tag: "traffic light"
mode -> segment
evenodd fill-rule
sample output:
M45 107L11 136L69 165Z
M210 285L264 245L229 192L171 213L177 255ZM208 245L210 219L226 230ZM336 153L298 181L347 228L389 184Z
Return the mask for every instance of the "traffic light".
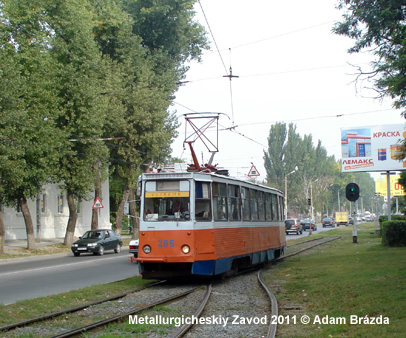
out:
M308 202L309 207L311 204L311 199L309 197Z
M346 187L346 199L352 202L356 201L359 197L359 187L357 184L353 183L349 183Z

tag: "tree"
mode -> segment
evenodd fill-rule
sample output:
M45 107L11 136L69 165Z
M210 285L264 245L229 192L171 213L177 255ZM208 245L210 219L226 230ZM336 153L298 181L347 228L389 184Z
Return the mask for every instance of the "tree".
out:
M379 97L387 96L395 100L394 105L397 109L406 109L406 64L404 60L406 56L406 46L404 42L406 37L406 17L405 4L403 0L340 0L338 8L347 11L343 15L343 21L337 23L333 29L334 34L347 36L356 41L354 46L349 49L349 53L358 53L366 49L376 56L376 60L372 64L372 71L368 72L363 72L360 68L359 78L366 78L373 81L375 90L377 91ZM405 116L406 112L405 110L401 113Z
M268 139L268 151L264 153L264 163L267 174L267 178L268 184L282 191L285 191L285 177L297 167L299 169L293 174L289 175L287 180L288 198L289 205L301 213L307 213L309 209L306 201L311 197L309 192L313 191L313 204L321 210L328 194L330 185L339 171L337 163L333 156L327 156L327 152L320 142L314 147L311 135L306 135L302 138L296 131L296 126L291 124L287 127L285 123L277 123L271 126Z
M55 164L58 160L60 155L64 136L55 126L55 122L59 116L59 102L55 88L56 66L48 52L48 42L52 34L44 23L42 10L30 1L1 2L0 50L0 174L3 191L0 197L2 203L8 206L12 206L21 210L25 221L27 237L27 249L35 249L35 242L32 218L26 200L36 197L44 184L54 180L56 169Z
M124 183L122 195L113 211L116 215L114 223L117 233L121 232L124 204L134 193L139 175L144 171L145 163L162 162L170 155L170 145L176 134L177 122L175 116L167 111L174 94L187 69L185 65L187 60L199 58L202 48L207 48L203 27L192 21L194 14L192 10L194 1L190 0L152 1L122 1L123 9L131 19L131 27L123 27L128 33L124 35L114 28L112 20L108 21L98 33L101 38L99 42L103 52L107 54L122 67L124 84L122 101L125 107L125 123L121 132L126 137L116 141L112 154L112 177ZM120 42L111 44L109 48L105 48L107 40ZM136 208L130 205L131 212L135 213ZM133 220L139 215L133 214ZM134 237L137 230L134 226Z

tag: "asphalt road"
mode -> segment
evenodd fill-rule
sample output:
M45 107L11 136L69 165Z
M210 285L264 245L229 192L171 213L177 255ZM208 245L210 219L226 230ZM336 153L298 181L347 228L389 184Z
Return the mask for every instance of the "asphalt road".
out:
M286 239L288 240L307 237L309 236L309 230L305 230L307 231L303 231L303 232L301 235L291 234L286 235ZM323 228L321 224L317 224L317 231L314 231L311 233L315 234L319 234L317 233L328 231L334 229L336 229L336 227L333 228L329 227Z
M139 275L137 263L131 263L128 259L129 254L128 249L124 249L118 255L111 251L106 252L104 256L94 256L91 254L83 254L78 257L74 257L72 253L60 255L52 255L52 257L30 257L18 259L7 260L0 263L0 304L6 305L21 300L56 294L92 285L102 284L117 281L137 275Z
M21 300L56 294L89 286L117 281L137 275L139 275L137 263L128 262L128 249L123 249L122 253L116 254L111 251L106 252L104 256L94 256L91 254L83 254L78 257L74 257L72 253L45 257L37 256L8 260L0 262L0 304L7 305ZM309 236L309 231L304 231L302 235L286 235L287 240ZM316 233L332 230L332 228L323 228L318 224Z

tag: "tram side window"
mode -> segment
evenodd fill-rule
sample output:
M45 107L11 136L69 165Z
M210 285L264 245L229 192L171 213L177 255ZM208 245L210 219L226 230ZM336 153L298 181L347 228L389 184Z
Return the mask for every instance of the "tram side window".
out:
M279 220L283 219L282 218L282 215L284 215L284 206L283 199L280 195L279 198L279 207L280 205Z
M277 220L279 219L278 212L278 208L277 195L272 195L272 218L273 220Z
M243 219L245 221L249 221L251 220L250 213L249 193L249 189L242 187L241 188L242 205Z
M229 220L232 221L237 220L241 220L241 216L240 197L240 191L239 186L233 185L228 185L228 200Z
M211 220L211 205L210 200L211 202L210 189L210 183L204 182L195 182L195 213L196 221L207 221Z
M264 193L260 191L257 192L258 206L259 220L262 221L266 220L265 219L265 208Z
M272 207L271 200L271 195L268 193L266 193L265 196L265 216L267 221L271 221L272 219L272 212L271 205Z
M251 214L251 220L253 221L257 221L258 219L258 204L257 195L257 191L256 191L252 189L250 191L250 196Z
M214 219L217 220L227 220L228 217L227 212L227 193L226 184L224 183L213 183L213 207Z

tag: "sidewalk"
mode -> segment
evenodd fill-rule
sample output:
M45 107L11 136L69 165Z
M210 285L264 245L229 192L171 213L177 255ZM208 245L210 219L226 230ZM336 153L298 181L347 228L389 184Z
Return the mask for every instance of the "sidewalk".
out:
M26 256L35 256L47 254L53 254L71 252L70 247L63 247L64 238L56 238L52 239L42 239L40 243L35 242L35 251L32 252L27 250L27 240L6 240L4 247L5 254L17 255ZM121 235L122 239L131 238L131 236L127 235ZM74 241L75 241L79 238L75 238ZM124 245L123 248L127 248Z
M19 254L23 255L25 254L29 255L31 253L27 249L27 240L6 240L4 247L6 254ZM59 252L65 248L62 247L64 239L62 238L57 238L55 239L43 239L40 243L36 242L35 243L36 250L46 251L50 253L56 249L59 249ZM67 248L63 251L68 251Z

